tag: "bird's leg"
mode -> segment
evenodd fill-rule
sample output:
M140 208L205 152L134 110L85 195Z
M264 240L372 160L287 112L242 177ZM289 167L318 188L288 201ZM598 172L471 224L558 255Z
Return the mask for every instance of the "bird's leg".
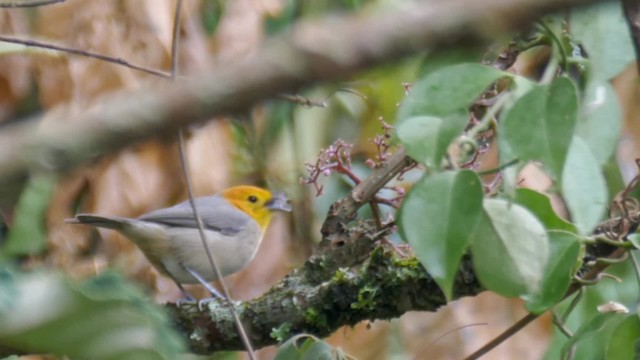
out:
M202 305L212 301L218 298L226 301L226 297L224 296L216 289L210 284L196 271L185 266L183 266L185 270L189 272L192 276L206 288L213 297L202 299L198 302L198 306L201 311L202 309Z
M179 306L184 303L195 303L196 301L195 297L192 296L178 281L174 279L174 281L177 286L181 292L183 296L183 298L179 299L176 301L176 305Z

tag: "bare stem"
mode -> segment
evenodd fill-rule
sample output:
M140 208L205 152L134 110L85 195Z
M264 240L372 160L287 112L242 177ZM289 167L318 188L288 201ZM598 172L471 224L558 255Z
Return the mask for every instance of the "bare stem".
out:
M201 241L211 267L215 274L222 289L240 336L250 359L255 360L255 352L233 302L227 285L223 278L222 273L214 258L206 240L206 236L203 223L196 206L192 183L189 171L188 160L186 150L184 132L179 129L179 151L181 166L187 189L189 201L193 212L193 215L196 220ZM178 53L180 20L182 5L182 0L178 0L176 4L173 28L173 36L171 52L171 79L175 81L178 69Z
M30 47L42 48L85 57L93 58L107 62L120 65L131 69L166 78L171 78L171 74L169 73L152 69L146 67L133 64L123 59L95 53L83 50L54 44L30 39L21 39L5 35L0 35L0 41L10 43L18 44Z
M473 360L478 359L496 347L501 344L513 335L538 318L539 315L529 313L524 317L495 338L470 355L465 358L465 360Z

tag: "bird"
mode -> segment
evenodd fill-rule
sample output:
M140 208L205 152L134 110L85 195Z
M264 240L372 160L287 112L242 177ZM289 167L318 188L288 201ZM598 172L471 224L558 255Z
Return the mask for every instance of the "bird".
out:
M152 265L162 274L171 278L186 298L182 301L192 302L196 299L185 290L182 284L202 284L215 297L225 298L209 283L217 279L202 243L198 227L190 202L188 200L171 207L159 209L142 215L136 218L80 213L73 218L64 220L70 224L82 224L116 230L138 246ZM194 202L202 222L207 244L223 277L236 273L245 267L254 257L275 211L291 212L292 208L285 194L247 185L232 186L216 195L195 198Z

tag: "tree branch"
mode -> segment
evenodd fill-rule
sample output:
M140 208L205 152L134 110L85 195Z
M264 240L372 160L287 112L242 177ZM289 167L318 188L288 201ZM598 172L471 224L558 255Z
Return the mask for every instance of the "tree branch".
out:
M335 245L345 243L344 233L345 225L355 219L358 209L371 200L388 182L401 173L404 169L412 164L413 160L407 156L405 150L401 148L389 158L385 166L374 170L369 176L360 183L345 197L332 204L322 227L321 232L323 236L323 240L320 245L324 248L331 244Z
M266 294L256 299L238 304L237 309L253 344L257 347L277 344L277 337L285 340L293 334L309 333L322 337L327 336L341 326L354 325L364 320L389 319L396 318L408 311L435 311L446 303L445 297L437 285L415 258L400 259L395 250L377 246L359 267L338 269L325 279L311 279L304 275L315 270L315 264L308 263L302 268L289 275ZM209 311L199 312L196 305L186 304L177 307L171 303L167 305L176 324L187 340L191 351L200 354L208 354L214 351L227 350L242 350L243 346L236 332L227 307L216 302L211 304ZM473 273L470 257L464 257L455 284L454 298L479 294L482 289ZM364 243L373 244L374 239L364 236L345 247L360 246Z
M421 5L407 10L375 16L334 18L323 22L306 22L295 25L290 31L267 42L251 57L242 62L213 70L189 81L170 84L163 88L148 87L134 94L105 101L101 109L74 117L74 121L68 121L68 115L52 118L46 123L55 125L39 127L35 121L4 128L0 135L0 198L14 199L29 170L65 170L104 154L150 137L175 134L179 128L209 119L214 116L245 111L258 101L284 93L289 93L321 81L331 81L348 77L366 68L418 53L426 49L468 42L477 43L522 27L543 14L571 6L589 4L596 0L493 0L477 1L455 0Z
M409 311L435 311L446 304L446 299L438 286L415 257L402 257L388 244L378 241L386 234L380 233L371 236L375 226L364 223L354 227L349 232L351 238L341 247L330 249L316 254L299 269L287 276L261 297L237 304L237 309L241 320L245 326L252 342L257 348L278 343L278 339L285 340L293 334L308 333L321 337L327 336L340 327L352 325L364 320L383 320L396 318ZM217 302L211 302L209 308L200 312L195 304L166 304L178 328L183 334L191 351L200 354L208 354L214 351L243 349L241 341L234 330L235 325L227 307ZM476 295L484 291L475 274L470 255L466 254L461 261L453 289L453 299ZM489 351L535 319L537 315L529 314L507 331L472 354L468 359L475 359ZM586 250L591 256L618 258L624 250L606 246L599 249L592 245ZM602 262L583 267L581 271L583 279L594 279L608 266ZM615 218L603 221L596 232L606 228L615 231L621 219ZM584 285L575 282L567 289L566 298ZM637 227L640 217L636 216L632 226Z

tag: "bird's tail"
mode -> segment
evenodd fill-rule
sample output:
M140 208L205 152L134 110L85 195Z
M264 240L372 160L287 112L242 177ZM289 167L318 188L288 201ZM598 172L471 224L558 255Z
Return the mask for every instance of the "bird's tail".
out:
M77 214L75 218L67 219L66 218L65 223L72 224L84 224L93 226L118 230L121 230L128 221L128 219L115 216L101 216L90 214Z

